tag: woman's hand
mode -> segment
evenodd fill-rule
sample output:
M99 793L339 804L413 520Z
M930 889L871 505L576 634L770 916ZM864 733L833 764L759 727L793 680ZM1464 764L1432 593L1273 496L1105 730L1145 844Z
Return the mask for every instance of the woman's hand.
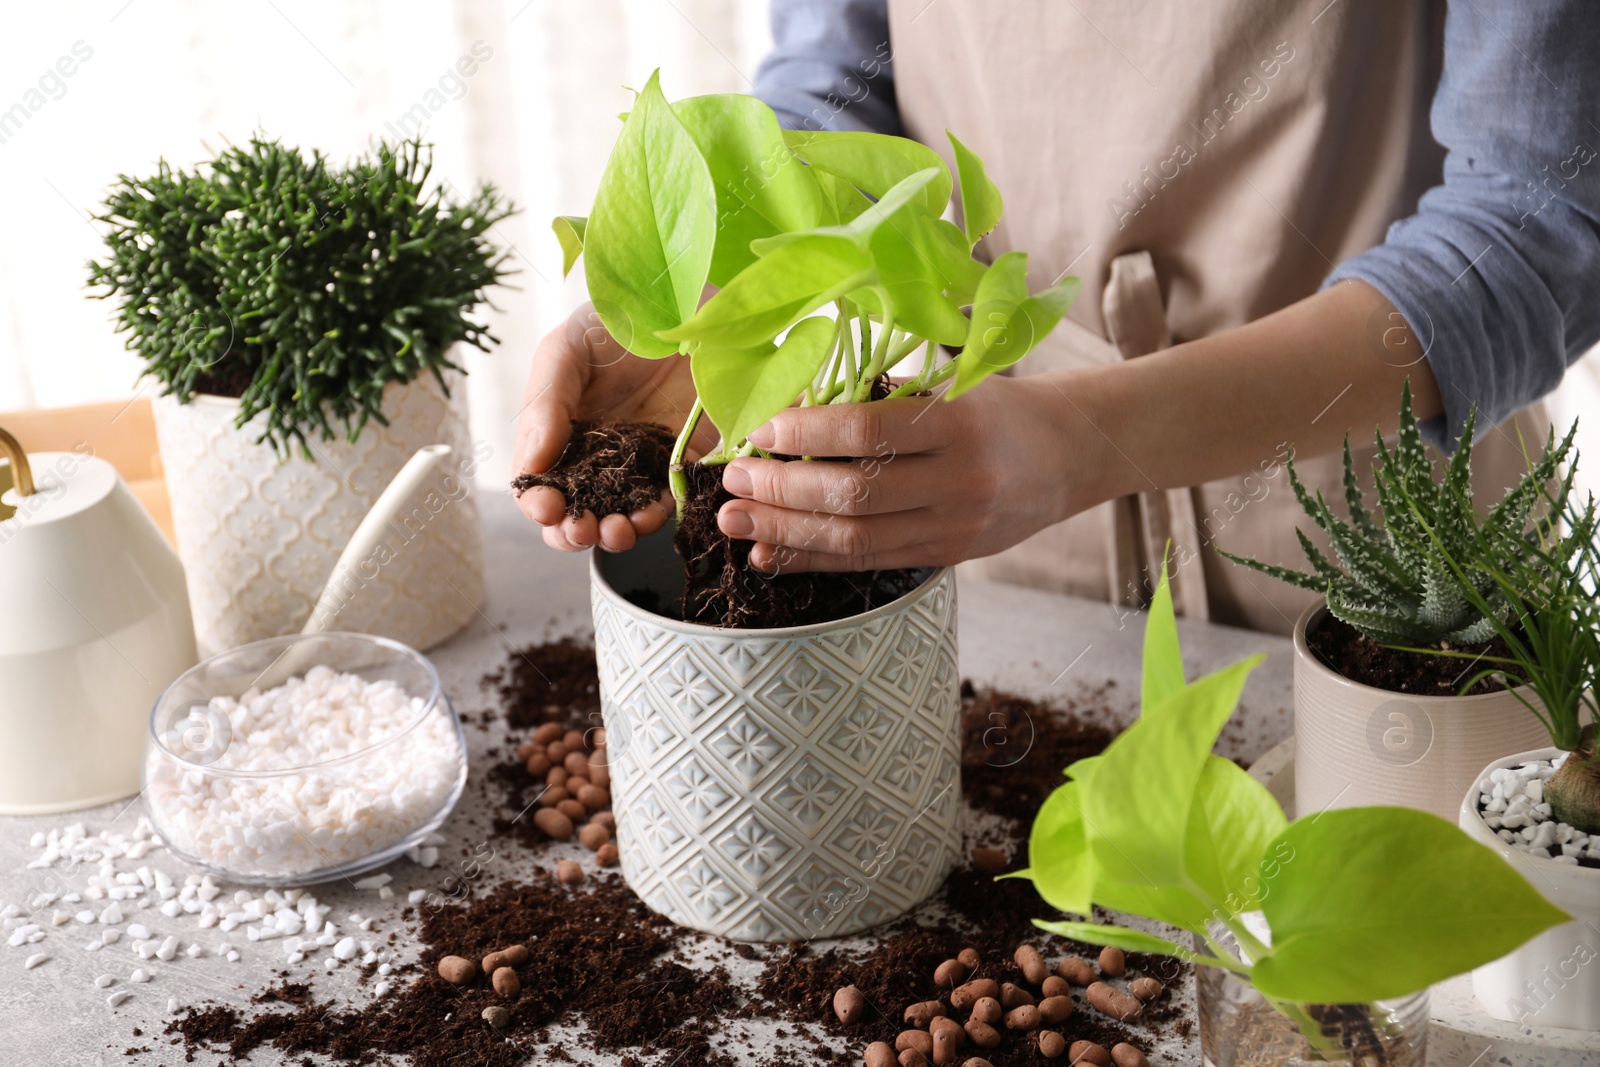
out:
M734 460L724 473L724 486L740 499L722 505L718 526L729 536L757 541L750 554L752 565L764 571L848 571L952 564L998 552L1093 503L1097 490L1075 473L1070 443L1077 421L1059 389L1050 380L993 378L952 404L923 397L785 410L750 437L762 449L790 455L866 457L850 462L791 462L754 458Z
M516 473L542 474L558 461L567 443L572 419L652 421L680 431L695 396L686 357L649 360L632 355L612 338L587 302L541 341L536 351L516 425ZM672 512L671 496L629 515L567 517L565 497L553 487L535 487L519 495L518 506L528 518L544 527L543 538L551 547L572 552L598 544L611 552L632 548L638 537L660 530ZM702 420L702 434L709 420Z

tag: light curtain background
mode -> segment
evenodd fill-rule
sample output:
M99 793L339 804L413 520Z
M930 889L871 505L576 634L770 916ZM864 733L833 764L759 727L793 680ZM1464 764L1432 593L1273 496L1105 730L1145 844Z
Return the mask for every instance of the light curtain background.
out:
M771 41L766 0L157 0L55 0L11 7L0 43L0 113L20 102L42 103L21 123L0 131L0 410L112 399L155 389L138 381L139 365L110 328L110 304L86 298L85 262L100 254L100 225L89 217L118 173L149 173L159 156L186 168L258 130L342 161L378 137L409 131L402 118L426 113L425 137L436 145L436 176L466 193L480 178L492 181L523 209L493 233L520 272L488 314L502 345L467 359L474 435L494 449L480 480L499 487L510 477L513 422L536 341L584 297L580 270L562 281L559 248L547 225L553 214L585 214L630 95L659 66L668 98L708 92L745 91ZM1553 407L1559 425L1586 411L1591 485L1600 469L1600 374L1593 356L1572 373ZM457 79L452 68L463 55L480 58L474 75ZM75 59L71 76L51 76L62 56Z

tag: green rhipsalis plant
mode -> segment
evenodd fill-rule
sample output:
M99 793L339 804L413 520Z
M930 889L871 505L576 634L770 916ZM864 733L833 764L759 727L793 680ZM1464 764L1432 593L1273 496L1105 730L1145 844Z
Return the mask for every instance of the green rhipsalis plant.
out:
M281 454L316 435L330 440L336 424L354 442L369 418L384 422L381 399L385 386L431 372L443 386L451 346L461 341L484 350L496 339L471 314L507 271L487 232L513 210L486 183L468 200L447 197L442 187L427 188L433 154L417 140L381 145L344 167L332 166L319 151L307 158L294 148L254 135L247 147L232 146L194 171L176 170L162 159L150 177L121 176L100 213L109 255L90 265L90 285L117 304L116 328L167 393L186 403L199 391L240 397L239 427L264 411L263 439Z
M1436 484L1433 462L1417 428L1408 381L1403 389L1398 440L1392 453L1377 433L1378 458L1372 469L1377 509L1369 510L1356 478L1347 436L1344 449L1343 488L1350 519L1346 521L1333 514L1320 491L1313 497L1297 477L1291 454L1287 467L1291 486L1306 513L1331 542L1336 560L1329 560L1303 532L1296 530L1311 570L1301 572L1221 552L1227 558L1297 586L1326 595L1329 613L1382 644L1414 646L1473 645L1490 641L1508 608L1496 586L1486 576L1474 575L1476 598L1466 595L1442 554L1457 551L1480 533L1471 498L1470 465L1476 410L1469 412L1459 446ZM1480 535L1513 555L1524 545L1530 512L1573 445L1571 433L1556 448L1553 437L1543 456L1487 515Z
M681 513L688 486L681 467L686 447L703 412L722 435L719 446L700 462L711 466L757 452L747 436L786 406L867 402L888 374L920 349L929 354L921 371L887 395L919 394L951 379L950 399L1020 359L1057 324L1078 290L1077 278L1068 278L1030 295L1024 253L1005 253L988 266L972 257L973 246L1000 218L1001 197L977 156L951 135L964 228L940 219L953 195L952 175L935 151L908 139L867 133L783 131L769 107L749 95L708 95L667 103L656 75L639 92L609 160L588 217L555 219L568 270L582 253L590 297L603 324L630 352L650 359L688 354L697 398L673 452L672 486ZM939 344L962 349L956 360L940 365L933 357ZM717 292L701 304L708 282Z
M1417 500L1406 496L1429 547L1445 561L1462 597L1485 611L1491 602L1504 608L1489 615L1509 654L1503 656L1445 652L1483 664L1466 682L1467 689L1488 674L1502 677L1512 692L1548 729L1553 746L1572 754L1543 787L1554 818L1588 834L1600 834L1600 758L1596 734L1600 711L1595 692L1600 676L1600 519L1593 496L1581 507L1569 498L1577 463L1577 454L1559 483L1538 486L1544 504L1525 540L1511 541L1486 521L1474 521L1465 539L1449 543L1423 518ZM1458 499L1452 506L1470 511L1470 501Z
M1035 921L1041 929L1080 941L1164 954L1234 972L1298 1024L1316 1051L1336 1060L1346 1052L1319 1027L1317 1005L1358 1004L1404 996L1505 954L1535 934L1566 919L1497 854L1433 814L1394 806L1313 812L1290 823L1267 789L1235 764L1211 751L1258 656L1188 683L1184 676L1169 587L1164 570L1146 624L1140 717L1102 753L1066 768L1068 780L1044 802L1031 833L1029 877L1047 903L1067 913L1089 917L1094 905L1164 923L1194 935L1196 950L1146 932L1085 921ZM1235 937L1241 953L1229 953L1218 941L1223 930Z

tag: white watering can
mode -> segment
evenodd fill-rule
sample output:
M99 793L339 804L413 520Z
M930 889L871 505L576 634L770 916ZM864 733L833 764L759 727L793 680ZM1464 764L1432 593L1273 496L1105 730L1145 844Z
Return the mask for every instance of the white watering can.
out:
M90 454L41 452L28 456L12 435L0 429L0 451L9 462L12 487L0 495L0 529L0 814L46 814L97 805L138 793L144 742L152 706L168 684L198 661L183 566L159 529L110 464ZM347 543L302 632L334 631L362 564L370 558L392 522L452 449L439 443L419 450L392 480Z

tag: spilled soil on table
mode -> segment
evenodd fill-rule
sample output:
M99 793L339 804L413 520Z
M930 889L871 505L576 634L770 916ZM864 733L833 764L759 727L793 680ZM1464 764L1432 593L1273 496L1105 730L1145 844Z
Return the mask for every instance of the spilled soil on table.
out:
M455 893L402 912L421 948L419 961L396 970L394 992L365 1006L318 998L304 985L282 982L246 1007L211 1004L187 1009L169 1022L166 1039L188 1058L274 1048L292 1062L311 1062L312 1053L342 1063L467 1067L513 1067L611 1054L632 1067L727 1067L756 1049L742 1023L759 1020L779 1042L760 1046L764 1067L855 1067L870 1040L894 1040L906 1005L940 996L931 977L938 963L971 946L980 954L979 976L1024 984L1011 953L1024 941L1039 945L1050 962L1070 953L1093 959L1098 949L1042 935L1030 920L1050 912L1025 880L998 881L962 865L938 892L944 917L924 925L907 918L874 932L867 950L731 943L676 927L647 909L618 876L593 872L579 888L562 886L543 865L519 882L457 883ZM1061 781L1060 769L1109 745L1107 689L1089 690L1055 707L962 683L962 789L972 808L1010 821L1001 841L1015 868L1024 865L1028 827L1039 804ZM496 841L514 839L536 856L551 843L536 831L523 832L515 815L526 804L527 772L511 750L540 724L587 725L598 704L592 648L568 639L515 650L484 684L497 693L510 736L484 785L493 797ZM1136 1023L1122 1024L1091 1009L1077 990L1077 1012L1059 1028L1070 1040L1089 1039L1107 1048L1122 1040L1147 1049L1156 1033L1188 1036L1192 1026L1164 991ZM528 946L520 997L501 998L481 978L459 988L438 977L435 967L444 954L474 959L512 944ZM1043 1064L1035 1038L1008 1032L995 1050L963 1049L962 1059L979 1053L997 1067ZM1187 976L1187 966L1165 957L1129 953L1127 977L1149 975L1169 987ZM831 1013L832 992L846 983L859 986L871 1006L865 1018L845 1027ZM487 1007L504 1007L510 1018L503 1031L481 1018ZM760 964L753 983L736 981L729 970ZM575 1037L558 1038L551 1026L578 1026Z

